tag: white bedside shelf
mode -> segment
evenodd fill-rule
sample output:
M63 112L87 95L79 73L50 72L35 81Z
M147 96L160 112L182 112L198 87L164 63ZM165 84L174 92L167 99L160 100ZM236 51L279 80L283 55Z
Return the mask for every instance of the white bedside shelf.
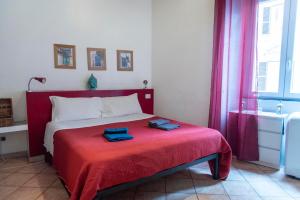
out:
M0 127L0 137L6 136L8 135L18 133L16 132L28 131L28 126L26 121L22 121L24 122L15 122L12 126L4 127ZM2 153L2 141L0 141L0 160L4 160Z
M0 127L0 135L5 135L10 134L15 132L26 131L28 130L28 126L26 122L25 121L23 122L17 122L12 125L13 126L4 127Z

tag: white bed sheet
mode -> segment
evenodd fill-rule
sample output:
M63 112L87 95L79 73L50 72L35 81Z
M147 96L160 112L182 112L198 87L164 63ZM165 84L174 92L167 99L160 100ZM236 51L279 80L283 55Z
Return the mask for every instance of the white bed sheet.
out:
M58 122L48 122L46 126L45 134L44 139L44 145L47 151L52 155L53 155L54 147L53 143L54 141L54 135L57 131L67 129L79 128L95 126L122 122L133 121L139 120L146 119L153 117L155 115L151 115L143 113L138 113L140 114L134 114L120 117L102 118L93 119L81 120L68 121Z

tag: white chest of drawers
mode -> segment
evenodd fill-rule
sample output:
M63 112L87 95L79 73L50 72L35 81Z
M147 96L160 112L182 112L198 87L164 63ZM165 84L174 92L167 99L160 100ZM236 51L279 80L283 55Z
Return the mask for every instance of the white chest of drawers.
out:
M259 161L255 162L256 163L262 165L279 169L281 164L282 156L284 153L284 143L285 139L284 130L284 125L287 118L287 114L280 114L264 112L258 112L258 125L259 129L258 133L259 155Z
M274 168L278 169L280 168L284 153L284 145L285 141L284 128L286 120L288 116L287 114L278 114L269 112L265 112L257 111L259 112L247 111L243 111L243 114L256 115L258 116L258 133L259 157L259 161L255 161L254 163ZM238 111L229 112L234 115L233 119L236 120L237 118ZM237 122L235 122L235 123L237 127Z

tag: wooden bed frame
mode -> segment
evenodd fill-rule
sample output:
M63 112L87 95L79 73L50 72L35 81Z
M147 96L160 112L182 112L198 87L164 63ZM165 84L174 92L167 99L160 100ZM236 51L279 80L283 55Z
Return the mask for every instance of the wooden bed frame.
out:
M114 186L97 192L96 196L95 196L94 200L101 200L108 196L115 193L141 185L145 183L159 179L159 178L167 176L183 170L195 165L205 162L212 161L214 162L214 173L212 177L213 179L218 180L219 178L219 154L217 153L196 160L189 163L186 163L173 168L168 169L155 174L152 176L142 178L135 181L125 183ZM45 161L51 165L52 163L52 157L50 153L46 153L45 157ZM63 181L61 180L64 186L65 185Z
M45 155L45 161L51 164L52 158L50 154L46 152L43 143L46 125L51 120L52 106L49 97L51 96L74 97L100 97L123 96L130 95L136 93L138 94L138 98L143 112L149 114L153 114L154 96L154 89L134 89L132 90L96 90L74 91L56 91L34 92L26 92L27 110L28 131L29 149L29 156L31 157ZM214 162L214 170L213 179L219 179L219 154L216 153L199 159L192 162L183 164L160 172L152 176L139 179L138 180L122 184L111 187L104 190L98 191L94 200L101 200L105 197L110 195L113 193L127 189L165 176L170 175L194 165L204 162L210 161Z
M219 178L219 154L217 153L196 160L189 163L186 163L173 168L168 169L155 174L152 176L142 178L135 181L129 182L111 187L104 190L98 191L94 199L95 200L101 200L106 197L114 193L118 192L135 187L142 184L159 179L159 178L167 176L183 170L195 165L205 162L212 161L214 162L214 170L213 179L218 180ZM52 158L51 154L47 152L45 155L45 160L48 164L52 165ZM65 185L62 180L60 181Z
M135 181L122 184L111 187L101 191L98 191L96 196L93 200L102 200L106 197L114 193L134 187L145 183L151 181L158 179L162 177L170 175L182 170L183 170L194 165L209 161L214 161L214 170L213 179L218 180L219 178L219 155L216 153L196 160L192 162L180 165L176 167L165 170L158 173L152 176L139 179Z

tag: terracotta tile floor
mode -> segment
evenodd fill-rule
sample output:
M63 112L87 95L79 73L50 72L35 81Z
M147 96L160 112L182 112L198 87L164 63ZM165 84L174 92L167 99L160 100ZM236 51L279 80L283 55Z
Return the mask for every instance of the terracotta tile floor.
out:
M110 196L106 200L300 200L300 181L286 176L283 174L282 170L278 171L268 168L244 162L233 160L232 169L230 175L226 181L213 181L206 163L195 166L189 169L156 181ZM0 161L0 200L64 200L70 198L61 183L56 176L54 170L46 164L42 162L34 163L28 163L25 158L18 158L14 159L9 159L5 161Z

